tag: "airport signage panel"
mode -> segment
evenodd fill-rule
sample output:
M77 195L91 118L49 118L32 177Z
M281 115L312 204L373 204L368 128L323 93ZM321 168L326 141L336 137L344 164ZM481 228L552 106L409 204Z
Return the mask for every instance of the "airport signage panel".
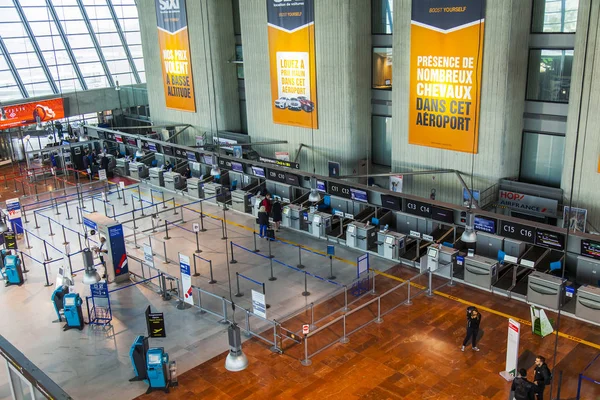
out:
M432 219L450 224L454 224L454 214L453 210L434 206L431 206L432 213L431 214Z
M314 129L318 129L317 112L318 108L317 99L315 51L314 0L266 0L267 12L269 55L273 122L277 124L290 125Z
M286 183L293 186L300 186L300 184L298 175L287 173L285 174L286 178Z
M328 193L333 196L342 197L342 198L351 199L352 195L350 187L342 184L337 183L329 182L329 189Z
M421 202L413 200L406 199L405 202L404 212L410 214L428 218L431 218L432 214L432 206L428 204Z
M276 181L282 183L286 183L286 173L281 171L269 169L267 171L267 179Z
M283 167L296 169L300 169L300 164L295 162L292 162L287 160L283 160L266 157L260 156L259 161L264 163L277 165Z
M499 190L499 196L498 205L504 206L521 212L532 212L534 213L552 217L557 217L558 200L540 197L504 190Z
M402 211L401 198L392 195L388 195L382 194L381 197L382 207L385 208L392 210L398 211Z
M600 242L596 242L591 240L582 240L581 243L581 254L584 256L600 260Z
M536 228L516 223L506 221L502 221L501 226L500 235L506 237L522 241L529 243L535 243L535 229Z
M537 229L536 232L536 238L535 243L538 245L558 250L564 250L565 240L565 236L562 234L545 230Z
M196 112L189 39L186 6L186 0L155 0L155 8L157 20L159 47L163 76L163 84L166 104L166 108L192 112Z
M483 59L485 0L412 0L412 11L410 41L409 131L408 144L472 153L478 153L478 140L481 78Z
M0 130L36 124L41 124L49 121L63 119L65 115L63 98L54 98L56 99L43 100L32 102L0 107Z

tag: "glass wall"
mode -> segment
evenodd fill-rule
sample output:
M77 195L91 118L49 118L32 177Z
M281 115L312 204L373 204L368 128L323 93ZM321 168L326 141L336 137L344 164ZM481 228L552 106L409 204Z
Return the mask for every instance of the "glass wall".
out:
M372 0L372 34L392 34L393 30L393 0Z
M392 48L380 48L373 48L372 61L372 88L377 89L392 89L392 67L393 59Z
M576 31L577 17L579 0L534 0L533 8L532 27L532 32L537 33L572 33Z
M372 162L375 164L387 166L391 166L392 131L392 118L387 116L382 116L372 115Z
M529 58L529 66L527 86L527 100L568 103L571 79L571 75L573 59L573 50L539 49L530 49Z
M527 132L523 132L523 138L520 173L520 180L530 183L554 187L560 187L563 168L565 137L561 136L546 134Z
M135 0L27 0L0 0L0 39L0 100L4 101L88 89L107 87L118 80L121 85L145 82L145 77L139 24Z

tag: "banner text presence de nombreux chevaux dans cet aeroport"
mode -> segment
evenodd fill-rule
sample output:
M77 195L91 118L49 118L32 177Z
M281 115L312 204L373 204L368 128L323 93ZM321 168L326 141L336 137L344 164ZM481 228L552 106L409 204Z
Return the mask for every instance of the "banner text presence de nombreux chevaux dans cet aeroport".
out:
M167 108L193 112L196 110L192 72L186 9L186 0L155 0L155 4L159 42L159 48L162 65L164 91Z
M411 42L410 101L409 143L412 144L471 153L478 153L478 141L481 77L483 52L485 0L412 0Z
M284 0L267 0L268 32L273 119L275 123L316 129L318 127L317 114L318 105L316 99L316 79L314 29L314 0L296 0L292 2Z

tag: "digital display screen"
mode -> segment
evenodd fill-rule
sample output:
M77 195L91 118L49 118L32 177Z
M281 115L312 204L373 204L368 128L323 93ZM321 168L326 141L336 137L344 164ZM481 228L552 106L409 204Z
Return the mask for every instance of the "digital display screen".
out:
M128 144L133 146L137 146L137 142L135 138L127 138L127 142Z
M432 210L430 204L424 203L418 201L406 199L405 208L405 212L411 214L428 218L431 218Z
M477 216L475 216L474 221L474 228L475 230L494 234L496 233L496 220Z
M327 192L326 182L324 181L317 180L316 183L316 187L317 191L322 192Z
M231 164L231 169L234 171L242 173L244 172L244 169L242 163L232 161Z
M401 198L391 195L387 195L381 194L382 207L392 210L401 211Z
M433 258L437 257L438 253L438 249L436 248L430 247L428 251L428 256Z
M355 232L355 226L353 225L349 225L347 229L347 230L350 234L354 234Z
M208 165L212 165L212 155L205 155L207 154L203 155L203 162Z
M148 143L148 150L151 152L157 152L157 145L154 143Z
M581 243L581 254L584 256L600 260L600 242L597 242L589 240L582 240Z
M172 147L163 145L163 152L165 155L169 155L171 156L173 155L173 151Z
M351 199L355 201L363 202L367 203L368 201L367 196L367 192L365 191L351 188L350 190L351 194Z
M67 297L66 299L65 297L64 304L66 306L75 306L75 298L73 297Z
M454 222L454 214L453 210L432 206L432 213L431 215L432 219L439 221L445 222L451 224L455 223Z
M564 235L554 232L537 229L536 232L536 238L535 243L538 245L553 248L559 250L564 250Z
M293 186L300 186L299 179L297 175L293 174L286 173L285 175L286 177L286 183Z
M148 357L148 364L159 364L161 363L161 359L160 355L156 354L149 354Z
M387 236L385 240L385 243L389 245L392 245L393 243L394 238L390 236Z
M190 161L196 162L197 161L196 154L193 152L188 152L187 155L187 159Z
M253 174L257 176L262 177L264 178L265 176L264 168L260 167L252 166L252 170Z

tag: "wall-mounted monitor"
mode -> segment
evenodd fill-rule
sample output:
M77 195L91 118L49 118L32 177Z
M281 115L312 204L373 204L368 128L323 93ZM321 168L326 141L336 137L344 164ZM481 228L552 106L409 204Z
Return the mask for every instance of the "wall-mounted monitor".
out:
M285 174L286 178L286 183L293 186L300 186L299 180L298 176L294 174L287 173Z
M474 228L476 231L480 231L495 234L496 232L496 220L479 216L475 216L474 219Z
M252 166L252 170L253 174L260 177L265 178L265 173L264 168L260 167Z
M242 163L231 161L231 168L232 170L237 172L244 173L244 168Z
M402 210L401 205L401 198L392 195L388 195L382 194L381 197L382 207L385 208L392 210L400 211Z
M592 258L600 260L600 242L596 242L591 240L582 240L581 243L581 255Z
M327 184L325 181L317 180L316 183L316 187L317 191L326 193L327 191Z
M203 157L203 163L208 165L212 165L212 155L208 155L204 154Z
M351 198L352 200L366 203L368 202L368 198L367 193L366 191L352 188L350 190L351 194Z

